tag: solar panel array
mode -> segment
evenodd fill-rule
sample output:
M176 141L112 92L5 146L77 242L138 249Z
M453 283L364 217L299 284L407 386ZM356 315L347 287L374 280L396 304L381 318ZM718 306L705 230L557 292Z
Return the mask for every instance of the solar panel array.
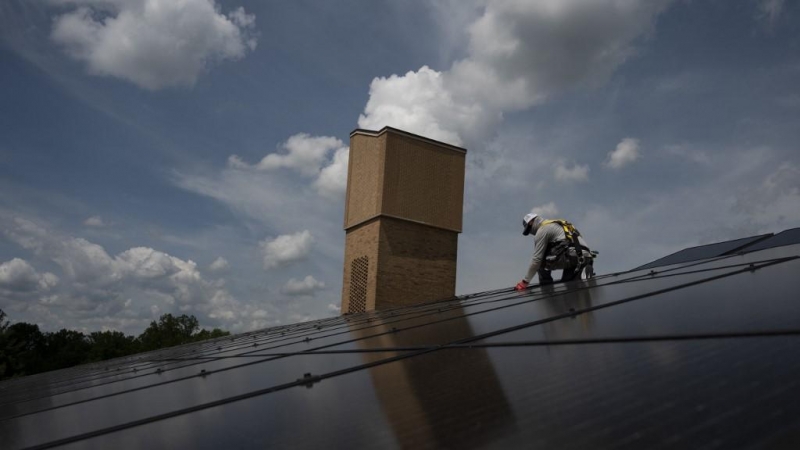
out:
M644 265L637 267L633 270L647 269L682 263L732 254L745 249L749 246L770 238L774 235L767 234L693 247L687 248L666 256Z
M412 307L365 313L279 327L4 382L0 384L0 440L3 448L249 448L258 447L481 448L534 447L557 448L796 448L800 438L800 303L800 239L778 235L781 245L750 252L602 276L568 285L533 286L522 293L505 288Z

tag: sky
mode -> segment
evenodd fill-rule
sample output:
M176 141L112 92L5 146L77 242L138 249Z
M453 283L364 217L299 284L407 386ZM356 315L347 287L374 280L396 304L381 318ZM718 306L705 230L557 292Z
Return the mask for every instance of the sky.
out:
M202 325L236 332L339 315L344 249L343 210L350 131L390 126L468 148L463 232L459 237L457 294L514 286L525 274L534 242L522 236L522 216L531 211L573 222L599 256L594 268L601 274L633 268L685 247L800 227L800 3L780 0L593 0L332 0L2 0L0 12L0 306L13 322L37 323L42 329L117 330L136 335L161 314L195 314Z

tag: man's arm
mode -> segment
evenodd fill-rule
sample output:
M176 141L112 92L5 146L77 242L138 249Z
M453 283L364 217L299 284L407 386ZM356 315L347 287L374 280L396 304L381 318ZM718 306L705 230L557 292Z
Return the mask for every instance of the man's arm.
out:
M540 267L544 259L547 248L548 239L543 232L541 238L537 238L534 251L530 265L526 275L523 279L525 282L529 283Z

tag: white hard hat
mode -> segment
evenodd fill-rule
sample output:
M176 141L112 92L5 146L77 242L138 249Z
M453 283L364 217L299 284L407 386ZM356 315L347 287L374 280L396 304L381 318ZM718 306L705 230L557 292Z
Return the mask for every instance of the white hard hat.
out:
M527 213L523 218L523 224L524 228L523 235L527 236L528 235L529 235L532 230L533 223L534 219L538 217L538 214L532 213Z

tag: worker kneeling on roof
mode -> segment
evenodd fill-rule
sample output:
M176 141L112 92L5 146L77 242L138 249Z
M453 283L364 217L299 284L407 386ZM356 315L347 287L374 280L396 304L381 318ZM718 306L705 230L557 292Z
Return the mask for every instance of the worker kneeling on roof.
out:
M564 270L560 282L565 282L581 279L581 274L585 271L587 278L594 277L593 261L597 253L590 250L578 231L572 224L564 220L545 220L537 214L531 213L524 216L523 221L524 230L523 235L535 235L535 249L526 277L515 286L518 291L526 289L534 275L538 272L540 284L548 284L553 283L552 270Z

